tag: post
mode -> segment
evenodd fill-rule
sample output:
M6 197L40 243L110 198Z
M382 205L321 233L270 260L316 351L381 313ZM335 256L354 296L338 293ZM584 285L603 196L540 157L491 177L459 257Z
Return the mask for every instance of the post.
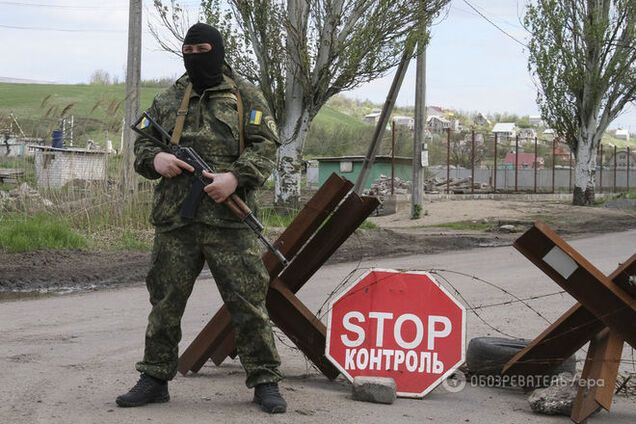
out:
M573 165L573 155L571 149L569 149L569 193L572 193L572 183Z
M69 141L70 147L73 147L74 139L74 115L71 115L70 132L70 143Z
M603 148L601 143L599 143L599 151L600 149L599 155L600 173L600 177L599 181L600 185L599 188L599 192L602 193L603 191Z
M363 163L361 171L356 182L353 190L358 194L362 193L370 169L373 164L378 149L379 149L389 118L394 106L414 49L415 45L407 41L407 44L402 58L395 75L390 89L386 99L378 122L375 127L374 134Z
M128 44L126 83L125 119L123 133L124 143L123 150L122 173L122 190L124 194L135 191L136 187L136 179L133 168L134 158L133 147L135 136L130 126L135 120L139 113L140 105L140 97L139 93L140 87L141 47L142 19L142 0L130 0L129 13Z
M534 142L534 157L535 155L534 164L534 193L537 193L537 174L538 154L538 141L537 137L535 137Z
M518 192L518 165L519 159L518 161L519 149L519 135L517 134L515 138L515 189L515 193Z
M395 193L394 194L395 178L395 153L396 133L396 129L395 120L392 120L392 138L391 161L391 193L392 197Z
M556 138L553 139L552 154L552 193L555 193L555 179L556 159Z
M418 52L416 62L415 124L415 130L414 139L412 176L411 219L419 219L422 208L422 146L424 142L426 125L426 45L422 43L422 37L418 42ZM420 30L423 34L425 30L425 22L421 22L421 26Z
M451 134L451 129L447 127L447 183L446 194L450 193L450 154Z
M475 132L473 128L471 136L471 194L474 193L475 177L474 179L475 173Z
M616 188L617 182L617 156L616 158L617 152L617 147L618 146L614 145L614 153L613 151L614 157L614 176L613 174L614 179L613 184L613 192L616 193L617 187Z
M626 162L627 168L626 182L627 188L628 193L630 189L630 161L631 157L630 156L631 154L630 147L627 147L627 164Z
M494 169L493 188L493 192L496 193L497 185L497 171L498 173L497 164L497 149L498 137L498 133L495 133L494 140Z

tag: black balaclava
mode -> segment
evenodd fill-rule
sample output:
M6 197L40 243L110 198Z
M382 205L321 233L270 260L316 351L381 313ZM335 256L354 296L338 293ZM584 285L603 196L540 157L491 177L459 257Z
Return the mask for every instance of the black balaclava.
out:
M191 44L210 43L212 46L212 50L204 53L188 54L183 55L186 71L195 91L201 93L206 89L216 86L223 81L224 48L222 36L217 29L209 25L202 23L198 23L190 27L184 39L184 44Z

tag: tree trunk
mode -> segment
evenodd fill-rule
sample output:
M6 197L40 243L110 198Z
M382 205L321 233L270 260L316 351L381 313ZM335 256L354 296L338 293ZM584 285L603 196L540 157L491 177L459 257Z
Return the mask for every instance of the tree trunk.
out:
M296 210L300 207L302 159L302 153L305 141L309 130L310 120L308 111L302 109L302 105L300 104L294 109L290 110L288 114L284 117L285 121L280 130L281 145L278 151L277 169L275 185L275 204L279 209ZM297 124L299 127L296 134L296 130Z
M580 139L576 152L575 179L573 198L573 205L582 206L591 206L594 201L596 169L596 144L592 141L584 143Z

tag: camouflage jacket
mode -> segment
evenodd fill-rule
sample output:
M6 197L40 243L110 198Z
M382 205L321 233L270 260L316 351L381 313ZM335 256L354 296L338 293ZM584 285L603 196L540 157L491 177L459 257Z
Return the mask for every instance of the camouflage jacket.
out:
M254 189L262 185L271 173L275 165L276 150L279 144L276 126L262 93L254 86L241 79L232 80L226 76L223 82L199 95L193 89L179 145L193 147L206 162L215 168L216 172L232 172L237 177L238 185L236 192L251 208L255 209ZM188 224L180 216L180 208L190 190L194 177L185 172L174 178L162 178L154 169L153 162L155 155L163 150L144 136L135 141L135 170L144 177L151 179L161 179L155 190L150 222L161 231L168 231ZM177 112L189 81L187 75L183 75L173 86L156 96L148 112L170 134L175 126ZM240 227L244 225L223 205L217 204L204 193L194 221L222 227ZM234 92L234 86L239 89L243 101L244 115L245 150L240 154L237 98Z

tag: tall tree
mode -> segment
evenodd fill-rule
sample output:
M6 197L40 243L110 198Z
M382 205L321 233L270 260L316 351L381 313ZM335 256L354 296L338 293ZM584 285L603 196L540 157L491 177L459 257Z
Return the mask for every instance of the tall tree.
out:
M538 82L538 100L544 120L565 139L575 154L576 162L573 201L574 205L591 205L594 199L596 164L596 153L603 134L609 125L621 112L628 103L636 101L636 0L537 0L528 6L524 22L531 35L529 50L529 69Z
M294 207L298 204L300 193L302 154L309 127L314 117L331 96L382 76L399 62L406 44L417 25L423 19L431 22L451 0L260 0L250 1L230 0L202 0L202 20L218 27L224 35L229 62L236 72L260 86L279 126L279 133L282 144L279 153L276 180L275 200L278 205ZM155 0L155 5L163 25L178 39L182 40L185 25L173 2L170 8L159 0ZM176 52L164 39L162 47Z

